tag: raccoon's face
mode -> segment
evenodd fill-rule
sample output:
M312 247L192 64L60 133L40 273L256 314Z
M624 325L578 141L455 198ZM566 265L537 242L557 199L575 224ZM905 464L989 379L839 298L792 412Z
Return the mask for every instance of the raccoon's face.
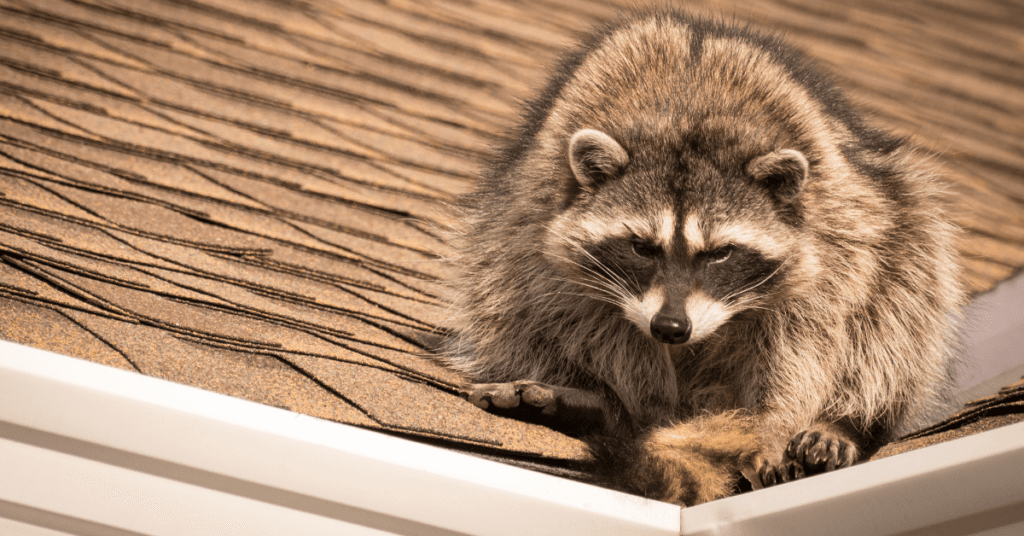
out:
M800 238L781 216L801 193L808 175L808 163L801 152L789 149L770 151L738 164L733 173L694 169L689 177L674 164L631 163L629 153L614 139L600 131L584 129L574 134L569 141L569 163L581 191L570 207L549 224L544 252L592 297L618 305L627 319L658 342L672 345L703 340L740 312L764 307L785 293L794 258L801 262Z

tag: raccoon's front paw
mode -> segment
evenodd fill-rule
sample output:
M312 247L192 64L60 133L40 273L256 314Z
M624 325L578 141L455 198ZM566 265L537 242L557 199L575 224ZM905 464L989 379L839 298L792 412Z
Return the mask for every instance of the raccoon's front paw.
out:
M517 407L522 403L532 407L540 409L541 414L548 415L554 414L557 410L555 391L551 386L537 382L523 380L509 383L479 384L472 384L460 391L463 397L476 406L483 409L487 409L492 405L497 408L504 409L512 409Z
M815 425L796 434L790 441L778 463L760 462L757 472L762 484L766 487L853 465L859 457L859 450L856 444L836 428L829 425Z
M859 454L857 446L851 441L840 433L820 427L813 427L796 434L790 442L786 450L786 458L800 465L807 474L815 474L840 468L852 466L857 459Z
M604 395L599 392L551 385L529 380L522 380L508 383L482 384L471 384L461 390L462 396L476 406L502 416L544 425L570 435L583 435L612 428L616 422L610 416Z

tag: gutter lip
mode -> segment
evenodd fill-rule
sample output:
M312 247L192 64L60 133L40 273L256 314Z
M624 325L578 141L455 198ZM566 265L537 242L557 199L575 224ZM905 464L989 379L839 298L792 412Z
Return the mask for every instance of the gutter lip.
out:
M311 516L328 517L395 534L501 534L516 532L554 535L577 531L594 534L679 534L679 507L492 461L386 434L321 419L0 340L0 439L93 463L97 461L160 480L172 479L189 486L206 486L274 506L302 510ZM3 503L20 504L17 488L0 486L0 522L4 517ZM26 505L62 516L60 508L73 508L71 503ZM119 525L120 518L109 517L84 520L132 531L137 529ZM138 517L140 512L123 512L124 517ZM189 497L178 495L175 501L188 501ZM0 475L5 464L0 458Z

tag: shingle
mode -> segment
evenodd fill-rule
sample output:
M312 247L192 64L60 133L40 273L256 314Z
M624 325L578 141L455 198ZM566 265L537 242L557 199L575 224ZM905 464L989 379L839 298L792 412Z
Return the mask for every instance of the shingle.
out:
M504 449L517 454L530 454L559 459L579 459L586 456L583 445L543 427L515 421L511 422L489 414L483 414L474 406L460 399L453 399L450 393L376 369L300 356L295 356L293 362L366 410L374 418L389 427L454 439L461 439Z
M97 302L93 297L79 293L73 293L69 286L59 280L51 278L47 274L35 269L33 265L20 258L5 254L0 259L0 291L46 305L99 313L104 311L103 305ZM108 311L111 315L123 318L124 314Z
M131 371L136 371L135 367L120 353L75 322L52 308L33 305L21 300L3 296L3 292L0 288L0 338L28 346L39 347L58 353L74 356L105 365Z
M1024 379L1005 387L992 396L969 402L965 408L944 420L910 434L885 446L870 459L878 459L959 438L1018 422L1024 421Z
M183 334L141 325L128 326L102 316L71 312L69 316L91 331L103 334L108 343L124 354L145 374L218 392L257 402L340 422L366 426L373 425L373 421L358 409L319 387L315 382L273 356L272 352L254 350L241 345L216 347L190 339Z

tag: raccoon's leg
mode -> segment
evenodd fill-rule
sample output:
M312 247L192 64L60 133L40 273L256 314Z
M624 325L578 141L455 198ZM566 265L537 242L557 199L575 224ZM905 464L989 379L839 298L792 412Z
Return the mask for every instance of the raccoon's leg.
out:
M786 447L780 464L763 464L758 470L763 486L769 486L853 465L861 458L863 438L850 427L835 423L828 423L819 421L793 436Z
M478 407L489 410L495 413L530 422L535 422L572 435L578 435L601 431L610 426L606 396L600 392L550 385L533 381L523 380L509 383L471 384L462 389L462 396Z
M741 474L752 480L756 479L755 467L760 459L761 441L756 429L755 420L742 410L696 418L654 430L642 439L635 461L625 464L626 485L633 491L664 501L691 506L731 495L737 487Z

